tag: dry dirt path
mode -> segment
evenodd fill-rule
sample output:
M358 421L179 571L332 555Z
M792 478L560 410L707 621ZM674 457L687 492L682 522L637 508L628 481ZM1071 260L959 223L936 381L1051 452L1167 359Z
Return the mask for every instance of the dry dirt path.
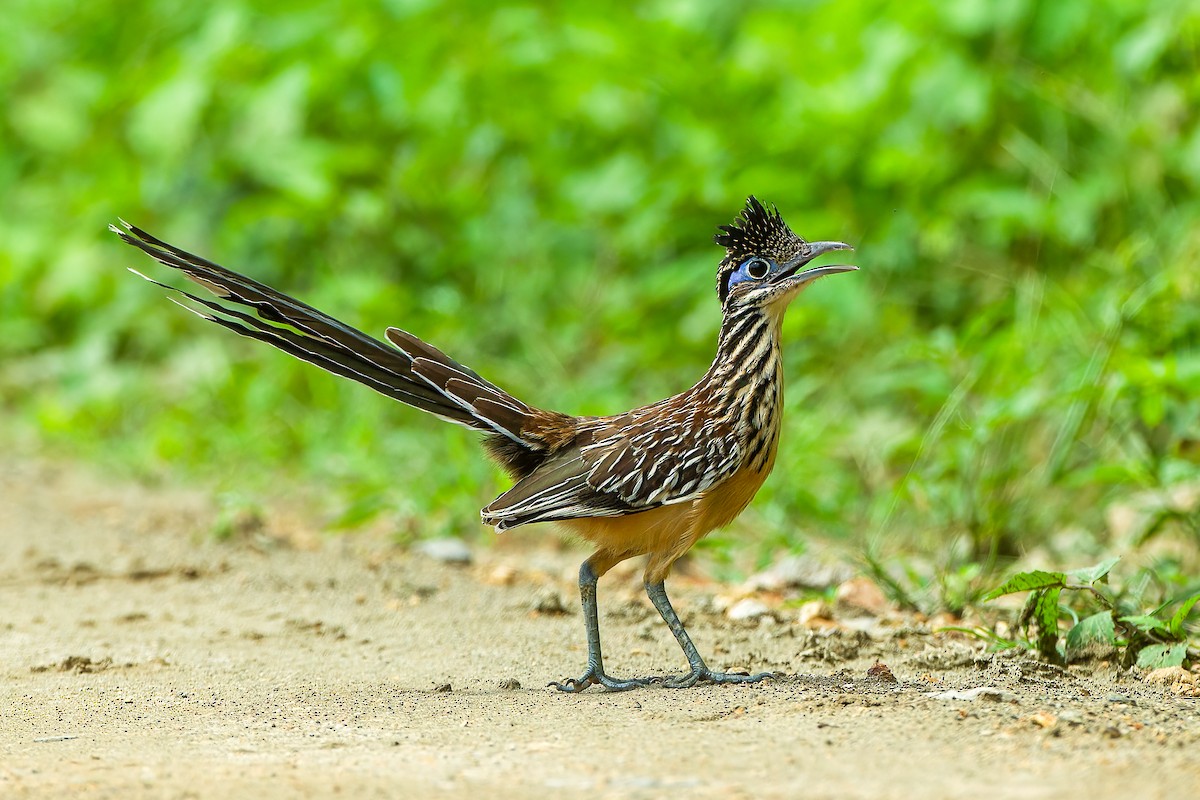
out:
M569 581L575 554L497 548L472 567L447 566L358 535L291 547L253 536L234 544L210 539L211 518L199 496L105 485L76 473L21 462L0 468L0 797L464 797L883 798L1022 797L1156 798L1200 796L1200 702L1130 676L1060 674L1020 658L983 658L976 644L899 628L886 635L809 631L782 614L775 624L738 625L703 610L712 587L677 580L676 595L699 645L718 664L782 670L800 676L758 686L561 695L543 686L577 672L583 663L582 632ZM611 669L618 674L679 670L682 657L629 578L601 583L602 627ZM938 699L929 694L985 686L1001 690L997 700ZM535 598L547 591L569 597L569 614L536 613ZM865 677L876 658L888 662L899 684ZM510 678L524 688L500 688Z

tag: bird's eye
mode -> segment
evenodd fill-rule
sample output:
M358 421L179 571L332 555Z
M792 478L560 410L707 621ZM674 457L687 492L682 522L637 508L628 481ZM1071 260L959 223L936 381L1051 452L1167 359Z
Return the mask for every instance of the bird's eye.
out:
M770 270L770 266L768 262L761 258L755 257L750 259L742 266L746 274L750 279L759 280L767 276Z

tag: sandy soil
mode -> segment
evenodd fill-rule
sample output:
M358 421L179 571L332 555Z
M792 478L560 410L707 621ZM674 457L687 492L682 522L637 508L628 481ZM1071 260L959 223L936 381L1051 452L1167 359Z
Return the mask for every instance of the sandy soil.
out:
M199 495L106 485L72 471L19 462L0 469L0 797L479 797L735 797L880 798L1020 797L1167 798L1200 794L1200 700L1108 668L1063 672L1024 658L990 656L975 642L901 621L849 620L810 631L786 607L764 621L734 622L710 610L717 586L681 577L672 591L700 648L716 666L786 671L793 676L763 685L562 695L544 685L580 672L585 650L572 579L580 554L524 545L518 532L468 566L447 565L368 536L321 537L293 522L269 520L266 530L221 543L208 535L213 517ZM635 572L601 583L602 630L609 667L617 675L682 671L680 651L641 595ZM876 660L886 662L898 682L866 675ZM995 689L974 701L952 693L981 687ZM568 611L552 613L559 596Z

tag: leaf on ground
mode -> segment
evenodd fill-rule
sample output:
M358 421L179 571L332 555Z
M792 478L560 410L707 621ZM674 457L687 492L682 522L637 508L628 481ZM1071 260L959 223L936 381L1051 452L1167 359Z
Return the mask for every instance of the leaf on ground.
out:
M1111 570L1120 559L1120 555L1106 560L1098 564L1091 567L1069 570L1066 574L1076 581L1081 583L1092 584L1106 577Z
M1186 658L1187 646L1186 641L1172 644L1154 644L1143 648L1138 652L1137 667L1151 669L1157 669L1165 667L1181 666Z
M1006 594L1029 591L1051 587L1063 587L1067 581L1067 574L1059 572L1049 572L1037 570L1017 574L1000 586L994 589L985 596L984 600L991 600Z
M1115 626L1111 612L1106 610L1092 615L1082 620L1067 633L1065 644L1068 655L1073 656L1078 654L1088 647L1094 644L1111 645L1115 643Z

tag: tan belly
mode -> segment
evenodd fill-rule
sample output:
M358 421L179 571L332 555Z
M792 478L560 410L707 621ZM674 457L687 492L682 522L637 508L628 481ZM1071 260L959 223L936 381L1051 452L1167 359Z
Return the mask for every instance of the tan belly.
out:
M728 479L712 489L696 502L699 511L696 527L699 532L697 540L707 533L730 523L746 508L764 482L773 467L775 454L773 450L769 455L765 467L760 471L744 468L740 470Z
M662 506L646 511L619 517L597 517L569 520L561 523L564 527L599 547L623 558L669 550L692 528L695 506L694 502Z
M765 480L774 464L775 451L772 447L763 468L759 470L744 468L691 502L668 505L621 517L597 517L564 521L563 526L594 544L608 556L596 561L597 566L611 560L611 564L640 554L649 554L645 577L647 583L656 583L665 579L673 563L708 533L731 522L746 508Z

